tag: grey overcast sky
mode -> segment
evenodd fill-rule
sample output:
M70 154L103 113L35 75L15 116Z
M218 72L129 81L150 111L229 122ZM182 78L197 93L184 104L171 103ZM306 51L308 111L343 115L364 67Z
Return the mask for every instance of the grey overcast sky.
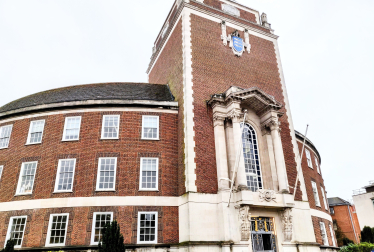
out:
M268 19L279 38L280 49L295 128L304 134L306 123L311 124L308 136L318 149L322 157L322 171L329 197L338 196L349 200L352 195L352 190L367 185L369 180L374 180L374 21L374 0L368 0L280 0L240 0L242 4L268 14ZM69 85L104 82L147 82L147 77L145 73L151 54L153 43L171 7L174 0L10 0L0 0L0 106L16 99L36 92Z

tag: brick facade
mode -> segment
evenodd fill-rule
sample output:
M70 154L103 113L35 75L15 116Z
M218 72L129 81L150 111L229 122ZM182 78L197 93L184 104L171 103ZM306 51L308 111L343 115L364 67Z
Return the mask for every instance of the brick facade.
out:
M312 219L314 230L315 235L317 243L321 244L322 245L324 244L323 241L321 233L320 222L326 223L325 224L327 237L328 237L329 246L333 246L332 236L330 230L330 224L333 229L333 223L325 219L320 218L318 217L312 216ZM334 237L335 241L336 243L336 239Z
M0 247L4 246L6 235L8 228L10 217L15 216L22 216L27 215L27 222L22 247L44 247L46 242L50 214L65 213L69 213L69 219L66 240L66 246L86 246L90 245L92 232L92 221L94 212L113 212L113 220L117 220L120 226L124 239L124 244L136 244L137 238L137 215L138 211L158 211L158 243L163 244L173 244L178 243L179 236L178 207L134 207L130 206L122 207L116 207L82 207L70 208L48 209L39 209L18 211L6 212L0 212L0 230L2 230L0 237Z
M334 214L331 215L333 220L336 221L337 224L341 230L342 233L348 238L356 243L360 242L360 228L357 216L355 209L355 207L350 205L339 205L335 206L331 206L334 210Z

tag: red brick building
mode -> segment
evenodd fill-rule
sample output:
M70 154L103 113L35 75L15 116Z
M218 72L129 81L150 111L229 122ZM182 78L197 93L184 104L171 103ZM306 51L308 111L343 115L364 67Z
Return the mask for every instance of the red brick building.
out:
M0 107L0 168L2 172L0 183L0 247L10 238L16 239L18 249L59 250L95 250L104 225L112 220L118 220L128 251L255 251L282 251L286 252L307 251L330 251L336 249L331 217L326 202L325 187L319 167L321 160L318 152L310 140L294 130L276 36L264 14L230 0L176 0L156 40L148 70L149 83L110 83L76 86L52 90L28 96ZM306 148L300 165L300 155L305 138Z
M356 243L360 243L361 232L355 206L349 202L338 197L328 199L331 215L334 221L334 227L335 231L339 227L343 235L351 240Z

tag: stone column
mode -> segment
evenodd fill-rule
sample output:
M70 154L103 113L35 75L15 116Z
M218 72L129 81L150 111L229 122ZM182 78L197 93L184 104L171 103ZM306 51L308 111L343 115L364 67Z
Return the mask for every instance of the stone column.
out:
M214 123L215 148L216 152L216 162L217 170L218 186L219 190L228 190L230 189L230 185L228 180L219 180L222 179L229 179L228 168L227 156L226 143L224 124L225 117L218 115L214 115L213 119Z
M239 152L239 162L237 167L236 186L240 189L246 189L247 187L247 182L245 170L244 160L243 153L242 144L240 144L242 141L241 127L242 119L241 112L240 110L232 112L230 116L233 126L234 150L235 150L235 160L237 157Z
M288 185L287 173L286 170L282 145L281 141L279 123L277 119L278 118L272 118L272 120L268 122L268 126L270 127L273 144L275 160L276 162L277 171L279 187L279 191L283 193L285 193L289 192Z

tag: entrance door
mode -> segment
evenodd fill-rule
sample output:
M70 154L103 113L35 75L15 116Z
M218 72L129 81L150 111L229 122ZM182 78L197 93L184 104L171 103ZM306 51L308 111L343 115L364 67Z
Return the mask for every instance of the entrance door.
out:
M273 218L263 217L252 217L251 220L251 233L253 252L276 252L276 241L275 237L274 230Z

